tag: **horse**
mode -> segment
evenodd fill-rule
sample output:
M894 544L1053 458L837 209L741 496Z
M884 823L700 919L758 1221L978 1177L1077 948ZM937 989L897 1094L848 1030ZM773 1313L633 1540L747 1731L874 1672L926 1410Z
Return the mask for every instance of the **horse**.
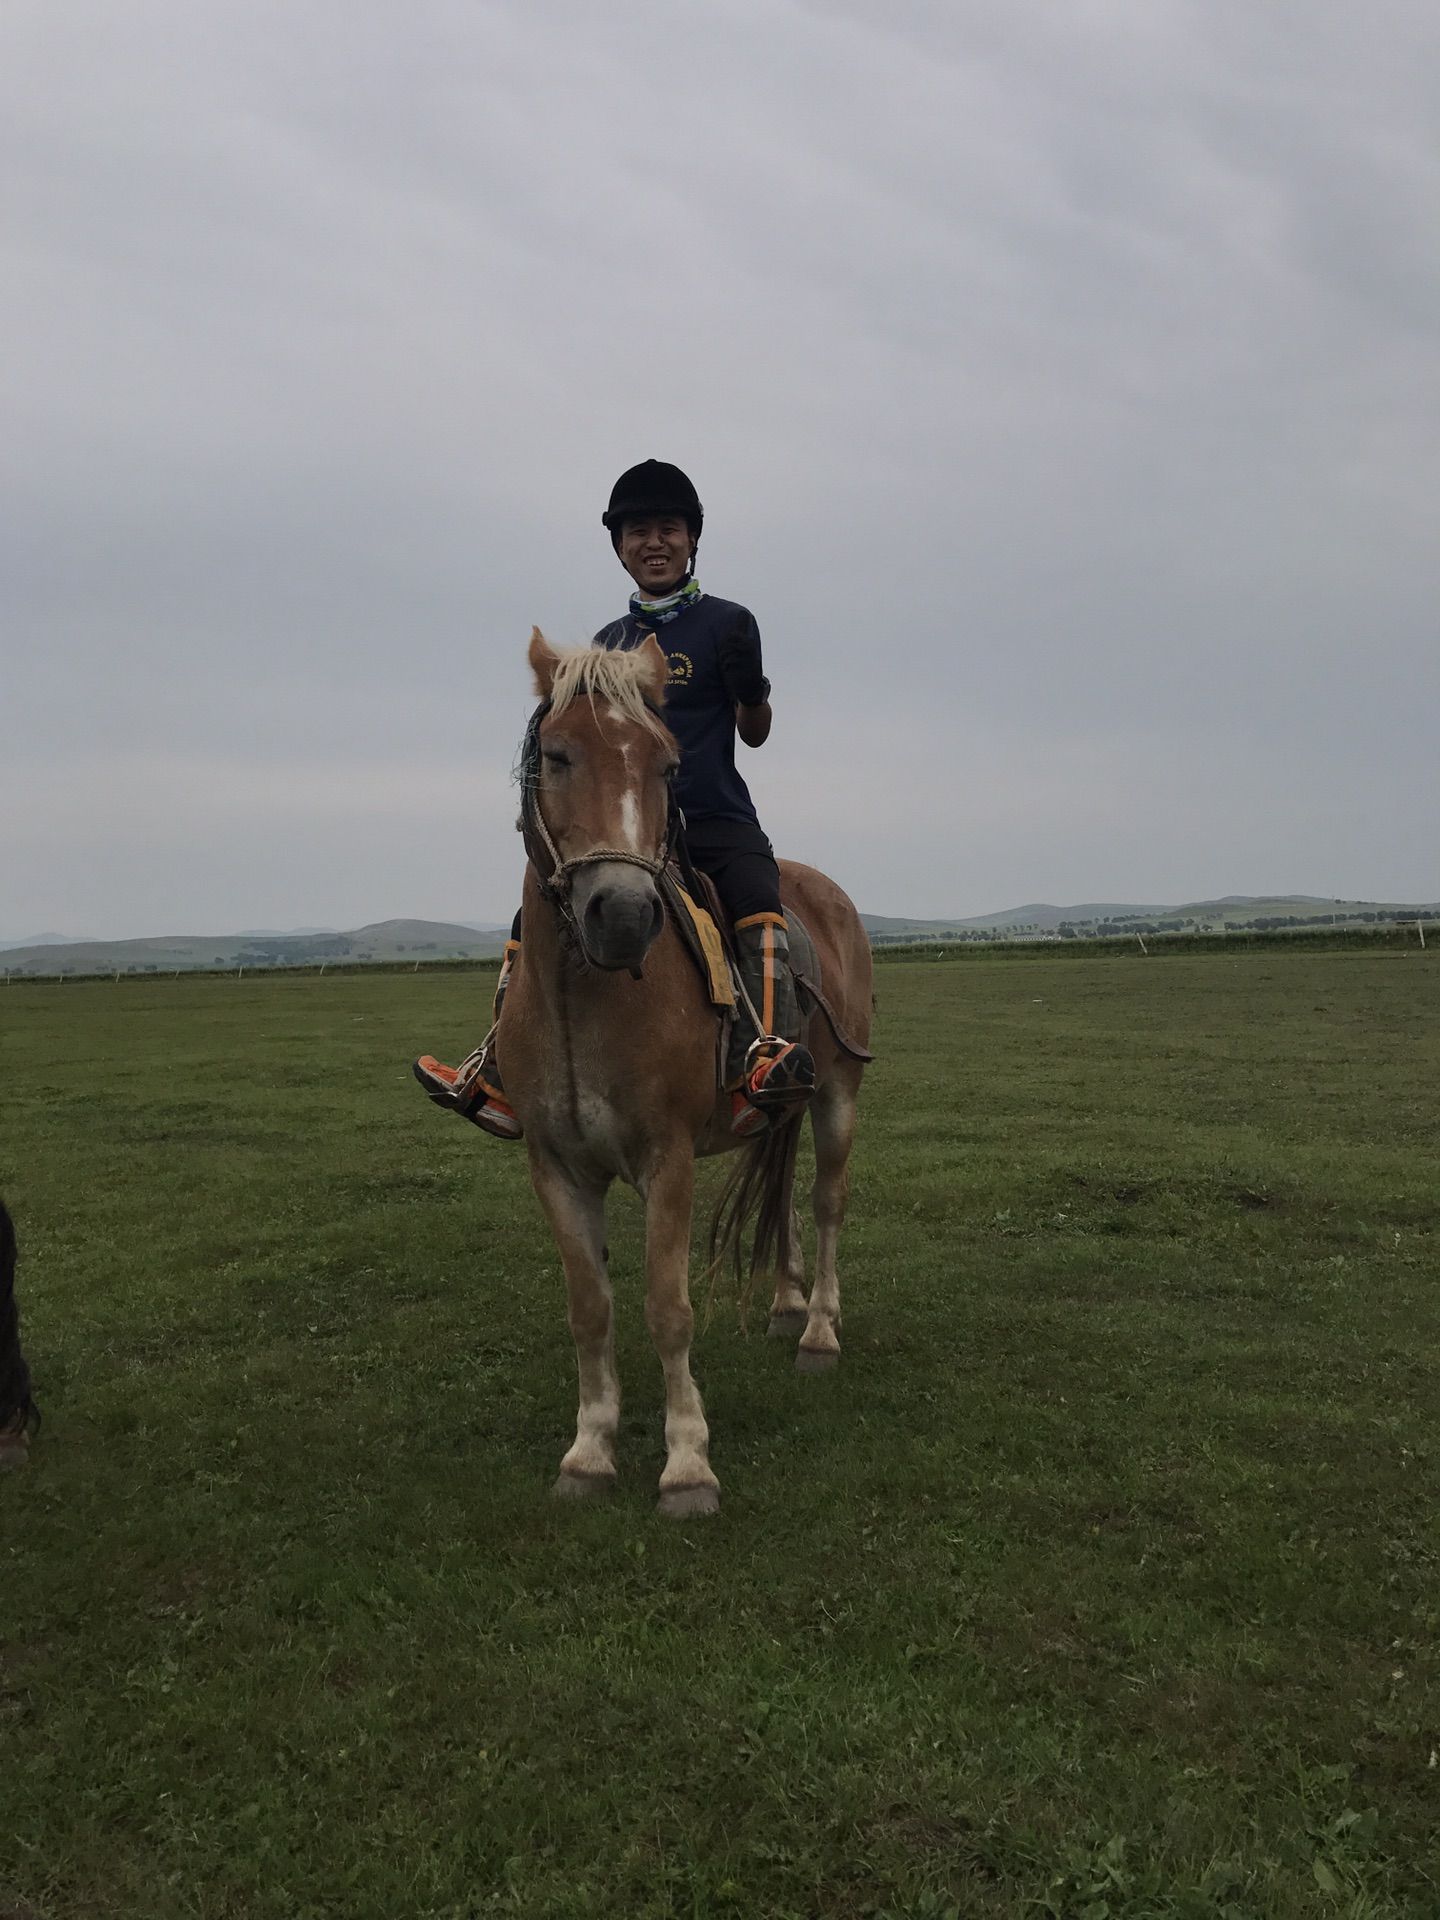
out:
M563 1265L580 1385L575 1439L561 1460L555 1495L582 1499L614 1486L620 1402L605 1221L606 1192L618 1178L645 1201L645 1319L664 1374L666 1459L659 1483L659 1511L675 1519L719 1510L719 1482L709 1462L709 1428L689 1363L694 1321L688 1277L696 1158L736 1150L742 1155L712 1221L712 1271L753 1224L752 1275L773 1258L776 1273L768 1332L797 1339L800 1371L823 1371L838 1363L841 1313L836 1257L872 1002L871 948L855 907L835 883L807 865L780 861L782 897L810 933L824 990L809 1021L817 1084L808 1104L815 1144L816 1265L809 1300L792 1196L801 1113L747 1142L736 1140L717 1068L717 1023L707 988L664 904L659 883L681 827L672 787L680 753L663 717L667 660L652 634L636 650L555 649L536 627L527 653L540 703L530 722L520 768L524 845L523 937L494 1036L503 1084L523 1127L532 1185L552 1229Z

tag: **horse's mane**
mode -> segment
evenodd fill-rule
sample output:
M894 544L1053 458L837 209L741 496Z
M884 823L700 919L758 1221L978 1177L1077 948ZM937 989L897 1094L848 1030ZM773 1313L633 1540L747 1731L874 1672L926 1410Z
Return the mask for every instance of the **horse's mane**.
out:
M625 719L632 721L659 738L668 731L649 699L651 681L638 652L592 646L559 650L550 695L552 712L558 717L580 696L612 704Z

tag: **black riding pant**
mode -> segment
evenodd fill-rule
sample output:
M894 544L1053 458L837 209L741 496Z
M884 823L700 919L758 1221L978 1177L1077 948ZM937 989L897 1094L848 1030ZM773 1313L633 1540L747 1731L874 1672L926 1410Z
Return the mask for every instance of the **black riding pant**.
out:
M782 912L778 868L770 842L756 822L719 818L707 818L686 823L685 840L695 868L709 876L732 923L756 914Z

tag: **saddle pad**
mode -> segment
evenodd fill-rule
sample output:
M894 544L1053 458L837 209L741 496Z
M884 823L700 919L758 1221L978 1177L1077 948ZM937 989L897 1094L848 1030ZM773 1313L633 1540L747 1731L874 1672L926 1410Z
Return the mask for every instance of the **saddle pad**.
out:
M671 876L674 893L690 924L684 931L694 936L686 942L702 961L711 1003L718 1007L734 1007L736 999L729 963L721 936L709 911L695 901L682 885Z

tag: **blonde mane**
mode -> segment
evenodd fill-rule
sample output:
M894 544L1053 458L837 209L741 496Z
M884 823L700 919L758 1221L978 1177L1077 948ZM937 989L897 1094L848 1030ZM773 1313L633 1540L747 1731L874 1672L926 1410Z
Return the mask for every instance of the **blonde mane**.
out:
M552 712L558 717L582 694L594 704L599 700L613 705L624 719L634 722L656 737L664 737L668 731L647 700L650 684L640 657L636 652L592 646L557 651L551 693Z

